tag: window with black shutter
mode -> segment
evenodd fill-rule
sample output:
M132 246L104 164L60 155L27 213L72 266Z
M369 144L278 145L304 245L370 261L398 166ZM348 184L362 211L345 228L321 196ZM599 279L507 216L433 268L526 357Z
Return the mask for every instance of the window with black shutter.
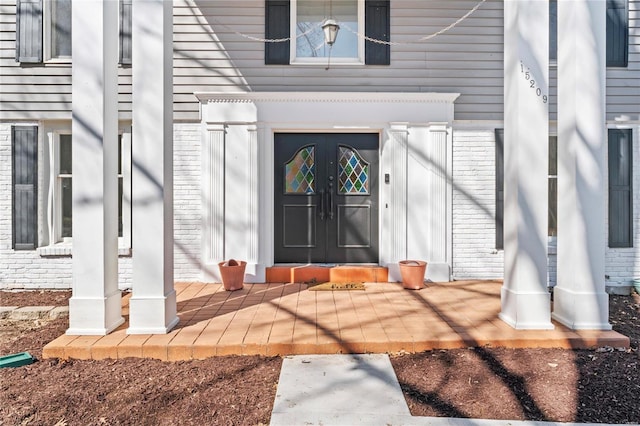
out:
M633 197L632 184L633 176L632 133L631 129L608 129L608 200L609 222L609 247L618 248L633 247Z
M504 249L504 181L505 177L504 146L504 129L495 129L495 194L496 202L495 207L496 211L495 215L496 237L496 249ZM548 171L548 237L555 237L558 235L557 222L557 172L558 168L557 145L557 136L549 136Z
M39 63L54 59L70 59L71 53L71 0L58 0L50 2L44 2L44 0L17 0L16 9L16 48L15 61L22 63ZM131 64L131 14L132 0L119 0L120 8L119 28L120 39L119 43L120 51L119 57L121 64Z
M356 61L370 65L390 65L390 45L361 39L356 33L364 33L367 38L390 42L390 0L365 0L363 9L358 9L358 2L329 2L301 0L265 0L265 39L274 40L292 37L291 41L279 42L265 41L265 64L288 65L295 59L295 63L326 63L329 56L332 64L346 63L352 64ZM335 44L330 48L324 42L321 25L324 19L331 17L342 25ZM358 28L358 13L364 13L364 31ZM364 58L358 58L358 43L364 46ZM299 34L291 34L291 21L295 23ZM295 43L295 49L291 48L291 43ZM295 50L293 59L291 50Z
M607 0L606 35L606 54L607 66L614 67L626 67L628 64L628 46L629 30L628 25L629 21L628 14L628 0Z
M629 23L628 0L607 0L606 17L606 66L611 67L626 67L628 64L628 53ZM549 19L549 41L550 59L554 61L557 60L557 4L558 0L550 0L549 5L549 10L550 14Z
M13 246L14 250L35 250L37 243L37 181L38 171L37 166L38 126L12 126L12 210Z

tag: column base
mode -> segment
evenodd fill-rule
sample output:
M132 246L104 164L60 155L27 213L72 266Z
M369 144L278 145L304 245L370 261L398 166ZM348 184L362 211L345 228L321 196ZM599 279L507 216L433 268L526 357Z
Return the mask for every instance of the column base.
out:
M69 301L69 328L66 332L67 335L104 335L108 334L124 323L124 319L121 314L121 293L118 291L105 297L87 298L76 297L72 296Z
M132 296L129 302L129 327L126 332L128 334L166 334L174 327L178 324L176 295L175 291L172 291L164 297L140 297Z
M557 287L554 288L554 309L552 315L553 319L574 330L611 330L612 326L609 323L609 305L608 294L604 293L580 293Z
M551 309L550 294L547 292L536 292L532 293L516 292L503 287L501 290L501 302L502 308L499 317L500 319L515 329L528 330L546 330L555 329L551 321Z

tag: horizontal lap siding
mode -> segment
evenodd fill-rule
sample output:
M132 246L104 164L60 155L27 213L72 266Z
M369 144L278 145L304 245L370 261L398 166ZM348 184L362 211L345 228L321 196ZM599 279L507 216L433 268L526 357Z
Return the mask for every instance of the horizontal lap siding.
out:
M30 120L71 119L71 63L21 64L15 61L16 23L16 0L0 0L0 95L2 99L2 120L19 120L26 119ZM131 87L130 68L120 68L120 113L122 119L129 119L131 107Z
M489 0L467 19L446 33L428 41L391 46L391 66L333 66L328 72L324 66L264 65L264 42L243 38L238 32L257 38L264 38L264 1L177 0L174 4L174 118L179 121L194 121L199 119L197 101L193 93L203 91L323 91L458 92L462 94L456 102L456 120L501 120L503 115L503 1ZM0 70L2 77L3 119L33 118L44 119L70 118L70 64L54 64L21 66L15 62L15 0L0 0ZM409 43L448 26L476 5L476 1L429 0L413 1L393 0L391 4L391 42ZM640 24L640 0L633 0L630 5L630 43L629 67L625 69L608 69L607 74L608 120L625 114L639 120ZM120 68L120 103L121 119L130 118L131 100L131 68ZM555 73L552 68L550 84L555 85ZM552 86L550 92L552 103L556 89Z
M503 35L502 2L489 1L469 18L447 33L430 41L391 46L391 66L346 66L334 65L327 71L324 64L313 66L279 65L264 65L264 43L243 38L234 32L247 34L257 38L264 37L264 1L242 1L242 8L229 1L208 2L195 0L196 9L176 6L174 25L177 57L174 82L180 92L201 91L235 90L260 91L316 91L459 92L463 94L457 102L456 119L500 119L502 115L502 45ZM391 5L391 41L404 43L413 42L452 23L476 5L477 1L408 1L392 0ZM225 61L224 49L229 50L229 58ZM208 33L210 27L215 33Z

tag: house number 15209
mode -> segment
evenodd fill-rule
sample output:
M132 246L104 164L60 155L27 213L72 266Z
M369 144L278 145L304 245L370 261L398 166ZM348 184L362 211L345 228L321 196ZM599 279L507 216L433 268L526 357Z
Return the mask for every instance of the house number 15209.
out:
M543 103L548 103L548 96L542 92L542 89L537 85L535 80L533 79L529 68L525 66L523 62L520 62L521 72L528 83L530 88L535 90L536 95L542 99Z

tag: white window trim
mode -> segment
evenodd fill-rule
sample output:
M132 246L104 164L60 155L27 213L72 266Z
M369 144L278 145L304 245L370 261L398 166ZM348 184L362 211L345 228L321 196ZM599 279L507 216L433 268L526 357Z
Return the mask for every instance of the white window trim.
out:
M322 65L326 66L328 63L328 58L324 57L318 58L301 58L297 57L297 4L298 0L291 0L290 7L290 65ZM364 47L365 45L363 37L358 36L358 56L351 58L330 57L331 65L364 65ZM364 18L365 8L364 0L357 0L358 30L359 34L364 34L365 16ZM343 28L339 31L349 31Z
M48 227L48 240L47 245L38 248L37 251L40 256L66 256L72 254L72 237L61 238L62 221L61 214L61 185L59 171L59 143L61 135L70 135L72 130L68 127L63 128L45 129L49 162L45 166L49 184L45 190L44 196L47 200L46 219ZM123 236L118 238L118 255L123 256L131 255L131 237L132 233L131 216L131 175L132 169L131 126L119 128L119 133L122 137L122 147L121 151L122 163L122 174L118 176L123 178Z
M71 55L67 56L52 57L52 39L53 41L52 32L52 4L53 0L45 0L43 10L43 31L42 35L43 39L43 58L46 63L71 63Z

